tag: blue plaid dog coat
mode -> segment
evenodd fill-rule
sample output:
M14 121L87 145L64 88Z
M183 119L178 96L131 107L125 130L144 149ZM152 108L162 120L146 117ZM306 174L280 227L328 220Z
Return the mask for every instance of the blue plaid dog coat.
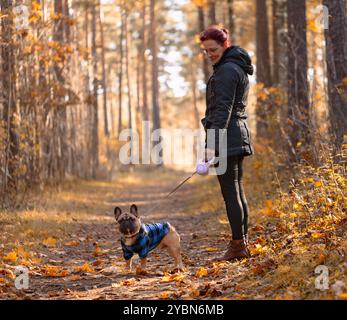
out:
M128 260L133 257L134 253L138 254L141 259L145 258L148 254L152 250L157 247L163 238L170 230L170 226L167 221L166 223L142 224L139 233L135 242L133 245L129 246L125 244L123 239L121 239L121 243L123 252L124 259Z

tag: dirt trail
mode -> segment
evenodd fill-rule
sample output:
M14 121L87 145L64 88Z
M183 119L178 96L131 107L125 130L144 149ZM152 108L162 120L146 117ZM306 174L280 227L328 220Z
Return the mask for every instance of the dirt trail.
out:
M227 240L227 232L222 231L219 223L212 225L208 222L214 213L189 214L188 210L192 196L202 177L194 177L195 183L186 184L168 198L164 198L187 174L180 174L175 177L144 183L126 183L119 186L115 183L94 189L92 202L94 206L89 207L88 220L79 222L73 219L76 224L75 231L64 238L59 239L58 244L50 248L42 247L39 256L52 270L42 269L40 273L34 270L30 272L30 289L22 291L22 298L40 299L136 299L181 298L185 299L198 298L201 290L211 292L210 298L221 296L224 290L231 287L232 283L225 285L222 278L217 275L232 264L227 263L218 265L218 270L213 268L212 259L220 255L225 247ZM111 209L116 205L127 211L132 203L136 203L143 218L143 222L153 222L168 221L175 226L181 237L182 242L183 260L188 271L175 274L169 273L173 266L172 258L164 250L154 250L149 256L147 275L137 275L135 271L130 273L125 271L117 228ZM77 211L86 207L82 200L80 203L66 201L65 206L73 208ZM85 265L86 269L77 271L76 267ZM215 274L205 275L209 267ZM75 241L77 245L63 245ZM65 269L67 276L59 276ZM85 190L87 196L92 190ZM242 268L239 262L234 264ZM54 265L58 267L59 271L54 269ZM98 203L104 204L98 208Z
M230 230L216 177L205 177L195 176L168 198L164 197L190 174L166 169L152 172L122 173L113 182L76 180L65 183L60 190L53 191L48 188L42 194L38 193L25 208L6 214L0 212L0 299L205 299L333 299L346 297L343 287L347 265L345 259L346 220L343 213L324 217L317 211L316 217L300 213L300 219L294 220L293 210L286 209L298 204L289 204L293 199L282 196L281 200L287 203L279 212L279 200L267 200L263 209L257 209L256 205L270 188L258 182L250 169L245 179L246 194L250 204L250 222L249 227L251 258L235 262L214 263L214 259L222 255L230 238ZM169 221L178 231L182 240L183 262L188 270L172 275L173 261L166 251L155 250L149 254L147 275L137 275L135 271L129 273L125 271L117 227L113 214L114 205L127 211L134 202L137 206L143 222ZM328 266L332 286L326 291L317 290L315 268L323 264ZM15 287L15 268L20 265L29 268L29 289L19 289ZM329 233L329 237L325 237L323 232Z

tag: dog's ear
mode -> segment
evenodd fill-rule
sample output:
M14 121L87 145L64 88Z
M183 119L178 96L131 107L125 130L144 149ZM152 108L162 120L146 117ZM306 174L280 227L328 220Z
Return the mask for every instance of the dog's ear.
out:
M138 216L138 210L136 205L134 204L132 204L130 208L130 213L136 216L137 218Z
M122 212L120 208L118 206L116 208L115 206L114 212L115 218L117 221L120 216Z

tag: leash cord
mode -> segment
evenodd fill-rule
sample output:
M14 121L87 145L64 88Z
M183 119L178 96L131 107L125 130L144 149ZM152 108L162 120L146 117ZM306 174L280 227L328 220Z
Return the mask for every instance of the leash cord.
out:
M163 200L167 198L172 194L178 189L186 182L191 178L198 172L196 171L194 172L188 177L184 180L169 193L163 198ZM162 204L160 203L158 203L158 204L151 208L150 209L152 210L156 208ZM149 211L147 210L146 210L147 212Z

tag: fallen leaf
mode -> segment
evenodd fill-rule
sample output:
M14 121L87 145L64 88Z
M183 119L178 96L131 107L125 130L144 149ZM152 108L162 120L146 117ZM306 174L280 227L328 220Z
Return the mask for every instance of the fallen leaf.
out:
M21 246L17 248L17 253L19 257L27 259L30 258L31 254L25 250L22 246Z
M195 275L195 276L200 277L202 277L208 275L208 270L206 268L202 267L200 267L197 271Z
M207 250L205 251L209 252L218 251L219 249L218 248L210 247L205 249Z
M48 293L48 297L54 297L59 296L59 293L54 291L49 291Z
M168 292L164 292L160 294L159 299L168 299L170 295L170 293Z
M315 232L311 234L311 237L314 239L319 239L324 237L324 234L316 232Z
M64 277L68 275L69 273L69 271L58 266L53 266L47 265L49 266L44 267L43 271L45 276L52 277Z
M340 294L339 293L338 298L341 299L347 300L347 292L345 293Z
M81 266L78 266L74 268L76 270L74 271L81 272L85 272L92 273L96 271L94 269L90 267L88 263L86 263Z
M56 245L57 240L51 237L46 238L48 239L43 240L42 244L43 243L46 247L55 247Z
M134 284L136 280L134 278L130 278L132 279L125 280L120 283L122 286L129 286Z
M187 276L188 275L180 274L175 274L169 275L171 274L167 274L163 276L162 279L163 282L171 282L175 281L182 282Z
M4 255L3 260L13 262L17 261L17 253L14 251L9 252L5 257Z
M63 245L70 246L77 246L81 243L77 241L70 241L68 242L67 242Z
M92 265L94 266L98 266L103 263L107 261L106 260L98 259L94 261L93 261Z

